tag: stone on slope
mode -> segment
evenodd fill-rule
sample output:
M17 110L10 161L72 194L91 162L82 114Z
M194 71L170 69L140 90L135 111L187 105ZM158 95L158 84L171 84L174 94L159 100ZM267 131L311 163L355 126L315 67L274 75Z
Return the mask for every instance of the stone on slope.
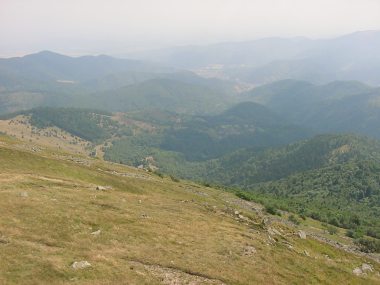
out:
M76 261L72 264L72 268L75 269L84 269L92 266L91 265L88 261Z
M303 239L307 239L305 238L307 237L305 232L301 230L298 232L298 234L299 238Z

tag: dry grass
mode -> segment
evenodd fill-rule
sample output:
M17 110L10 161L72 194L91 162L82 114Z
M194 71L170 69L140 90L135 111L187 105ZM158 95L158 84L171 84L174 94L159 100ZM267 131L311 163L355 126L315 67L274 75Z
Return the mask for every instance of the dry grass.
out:
M296 228L275 222L271 226L282 234L269 237L268 231L253 223L237 219L234 210L242 211L256 222L263 218L248 207L242 209L232 201L237 200L232 195L184 181L177 183L130 168L95 160L88 167L53 156L55 151L45 150L35 153L18 149L16 141L1 137L0 152L0 278L0 284L230 284L379 284L380 280L376 272L359 278L352 274L353 268L369 261L338 250L311 239L301 240L293 234ZM86 259L92 266L82 270L71 269L72 262ZM96 185L111 186L113 190L101 191L95 190ZM128 177L107 173L114 171L118 173L129 173ZM101 230L100 235L91 235L96 230ZM379 264L374 264L376 271L380 270ZM305 249L310 256L304 254Z

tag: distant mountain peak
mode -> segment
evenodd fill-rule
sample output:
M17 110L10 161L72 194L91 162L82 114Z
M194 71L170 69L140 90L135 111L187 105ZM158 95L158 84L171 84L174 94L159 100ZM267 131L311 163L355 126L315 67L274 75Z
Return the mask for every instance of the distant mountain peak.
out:
M68 56L64 55L51 51L47 50L45 50L32 54L30 54L23 57L53 57L51 56L58 57L66 57Z

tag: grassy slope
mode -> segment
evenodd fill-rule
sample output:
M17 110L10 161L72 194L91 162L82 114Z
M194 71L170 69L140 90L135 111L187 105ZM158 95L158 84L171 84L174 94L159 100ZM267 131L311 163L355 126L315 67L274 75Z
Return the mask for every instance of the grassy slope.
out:
M278 241L271 245L267 231L258 226L239 222L233 216L233 211L245 205L230 194L186 182L177 183L133 169L86 158L75 158L76 162L87 162L88 166L72 162L72 155L49 150L33 153L28 151L29 146L5 137L0 137L0 242L0 283L13 284L53 284L69 282L75 284L172 284L177 277L184 285L184 280L199 280L198 284L256 284L314 284L377 284L380 278L375 274L357 278L351 273L353 268L361 264L364 259L345 253L311 239L301 240L292 234L297 229L275 222L270 226L284 232L284 237L274 236ZM88 260L93 266L83 270L74 270L69 266L77 260ZM263 217L248 208L243 211L244 215L258 223ZM112 190L102 192L94 190L96 184L113 186ZM248 246L256 247L257 252L251 256L243 255ZM99 237L89 234L101 228ZM295 249L291 250L285 246L285 242L291 243ZM111 174L114 170L127 176ZM27 192L29 197L21 197L21 192ZM201 279L185 272L202 276L206 279ZM310 257L303 254L304 249L310 253ZM375 269L379 271L380 267L375 263Z

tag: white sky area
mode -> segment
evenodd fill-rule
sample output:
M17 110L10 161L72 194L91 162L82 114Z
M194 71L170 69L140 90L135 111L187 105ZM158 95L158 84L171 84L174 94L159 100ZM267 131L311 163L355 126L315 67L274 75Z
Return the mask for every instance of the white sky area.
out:
M244 41L267 37L283 37L304 36L312 38L327 38L362 30L380 30L380 0L102 0L0 0L0 57L21 55L42 50L50 50L72 55L105 53L116 55L134 51L172 46L195 44L207 44L224 41Z

